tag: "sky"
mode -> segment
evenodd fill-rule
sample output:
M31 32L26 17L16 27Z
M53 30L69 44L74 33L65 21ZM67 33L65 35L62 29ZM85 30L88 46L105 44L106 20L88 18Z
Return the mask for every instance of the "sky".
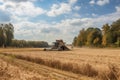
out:
M109 23L110 24L120 18L120 0L0 0L0 23L12 23L14 26L14 35L15 39L25 40L46 41L49 43L53 42L57 39L62 39L67 43L72 43L74 37L78 35L79 31L83 28L94 27L102 28L103 24Z

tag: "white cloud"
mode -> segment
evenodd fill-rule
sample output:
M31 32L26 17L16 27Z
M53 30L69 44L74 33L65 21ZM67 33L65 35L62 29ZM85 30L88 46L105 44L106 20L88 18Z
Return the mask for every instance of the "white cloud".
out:
M93 25L94 24L90 21L93 20L88 18L79 19L73 18L75 19L69 19L63 20L60 22L54 24L50 24L46 22L44 23L39 22L37 23L26 21L22 21L20 24L19 22L15 24L15 38L19 39L34 40L45 40L51 43L53 41L56 39L65 39L63 40L68 41L67 43L73 42L72 41L73 37L78 34L78 33L80 29L88 27ZM22 37L21 36L21 35L26 35ZM40 36L39 38L37 37ZM51 37L50 39L48 38Z
M97 3L97 5L102 6L109 3L109 0L98 0Z
M51 8L51 10L47 12L47 15L53 17L55 17L59 15L69 13L71 10L71 6L70 5L65 3L61 3L60 5L54 4L53 5Z
M80 14L76 13L74 13L73 16L75 17L79 17L80 18L81 17Z
M28 1L26 2L15 3L11 1L7 1L2 4L4 5L0 5L0 9L8 12L13 15L19 16L23 16L28 17L29 16L30 17L34 17L45 13L46 11L39 7L35 7L33 3ZM26 0L22 0L24 1Z
M92 5L95 4L95 0L91 0L89 3Z
M117 12L120 12L120 6L117 6L115 7Z
M3 3L3 0L0 0L1 3Z
M32 4L34 3L29 2L23 3L17 4L20 6L12 10L13 12L14 13L19 16L31 16L32 17L40 15L44 13L45 13L45 9L44 11L43 9L39 7L36 7Z
M78 1L76 0L68 0L69 2L69 4L74 4Z
M97 14L93 13L92 14L93 17L97 17Z
M103 5L109 4L110 1L108 0L100 0L94 1L96 0L91 0L89 3L89 4L94 5L95 4L101 6L105 6Z
M66 14L72 11L72 9L73 5L78 1L76 0L68 0L68 2L67 3L53 4L51 8L52 9L48 11L47 14L47 15L51 17L55 17L62 14ZM75 6L74 10L75 9L77 10L81 8L79 6Z
M74 10L80 10L81 7L80 6L76 6L75 5Z
M16 3L21 2L33 1L37 1L35 0L0 0L0 1L5 2L9 2L7 1L12 2L18 2Z

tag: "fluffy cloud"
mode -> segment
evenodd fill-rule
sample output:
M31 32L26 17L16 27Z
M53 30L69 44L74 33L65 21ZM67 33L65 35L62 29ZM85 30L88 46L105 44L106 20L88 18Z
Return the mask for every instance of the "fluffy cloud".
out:
M52 5L51 10L47 12L47 15L51 17L55 17L62 14L66 14L72 11L72 6L78 1L76 0L68 0L69 2L68 3L54 4ZM79 10L77 9L79 9L81 8L77 6L73 9Z
M97 17L97 14L94 13L90 14L94 17Z
M76 0L68 0L69 2L69 4L74 4L78 1Z
M81 17L80 14L76 13L74 13L73 16L77 18L80 18Z
M40 15L44 13L45 13L45 9L44 11L43 9L39 7L36 7L32 4L34 3L28 2L24 3L21 3L17 5L20 7L15 8L11 11L13 11L13 14L15 14L19 16L31 16L32 17Z
M97 4L95 5L103 6L107 4L109 4L110 1L108 0L97 0L95 3L95 0L91 0L89 3L92 5Z
M42 14L46 12L46 11L39 7L35 7L33 3L26 0L21 0L23 1L27 1L25 2L16 3L12 2L13 1L17 1L15 0L11 0L11 1L7 1L2 4L4 5L0 5L0 9L8 12L12 15L20 16L24 16L28 17L26 16L33 17L34 17Z
M0 0L0 2L9 2L7 1L12 2L21 2L32 1L37 1L35 0Z
M0 0L1 4L3 1L4 0Z
M41 31L42 33L49 34L57 34L61 32L60 30L54 27L50 27L48 28L42 28Z
M56 17L55 16L63 14L68 13L71 11L71 6L70 5L65 3L61 3L60 5L54 4L52 5L54 6L52 6L50 11L48 11L47 15L52 17Z
M89 3L92 5L95 4L95 0L91 0Z
M97 3L98 5L102 6L109 3L109 0L98 0Z
M80 10L81 7L80 6L76 6L75 5L74 10Z
M117 6L115 7L117 12L120 12L120 6Z

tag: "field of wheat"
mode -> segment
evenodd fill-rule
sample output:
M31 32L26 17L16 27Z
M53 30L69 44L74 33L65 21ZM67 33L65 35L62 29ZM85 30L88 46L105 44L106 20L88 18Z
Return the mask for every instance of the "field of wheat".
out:
M98 80L98 79L103 80L119 80L120 78L120 59L120 49L100 49L82 48L76 48L70 51L43 51L43 49L36 48L25 48L21 49L1 49L0 51L2 55L15 57L15 58L27 61L38 64L48 66L46 67L51 67L51 68L60 70L65 71L76 74L78 78L79 77L85 76L86 78L82 78L82 80ZM89 79L87 77L91 77ZM74 74L69 74L72 75ZM77 80L77 78L75 79ZM72 78L71 80L73 80Z
M26 71L26 70L20 67L14 66L16 65L11 65L11 64L1 59L0 60L0 80L42 80L40 79L45 80L46 80L46 77L43 76L36 73L30 72L31 71Z

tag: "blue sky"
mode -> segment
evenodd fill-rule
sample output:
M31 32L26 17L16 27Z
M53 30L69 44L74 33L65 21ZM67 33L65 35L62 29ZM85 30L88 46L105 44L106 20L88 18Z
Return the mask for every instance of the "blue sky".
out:
M17 39L34 40L39 40L46 41L50 43L56 40L57 39L63 39L65 42L70 43L71 43L73 39L77 34L78 36L79 31L83 28L93 27L97 27L101 28L103 24L108 23L110 23L120 18L120 0L0 0L0 23L7 23L11 22L14 26L15 32L14 31L16 40Z

